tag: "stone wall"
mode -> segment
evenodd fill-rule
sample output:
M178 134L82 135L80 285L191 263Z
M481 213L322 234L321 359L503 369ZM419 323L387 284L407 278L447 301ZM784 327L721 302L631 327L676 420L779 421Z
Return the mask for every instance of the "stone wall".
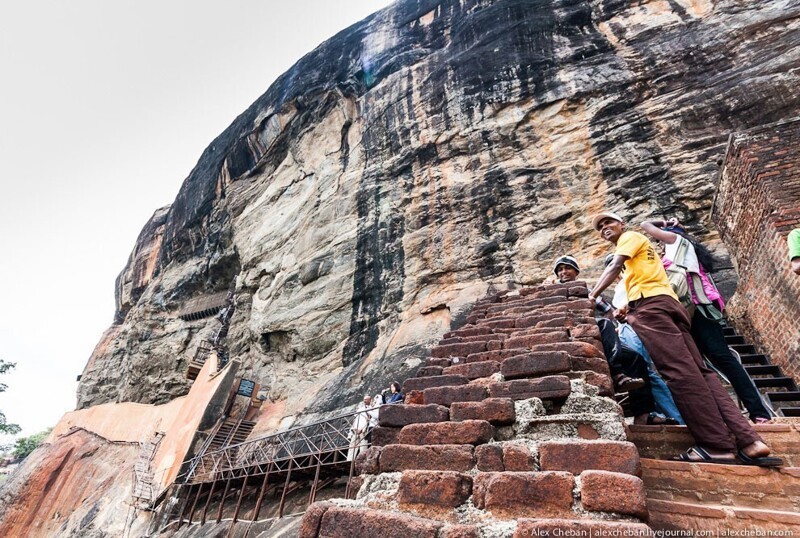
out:
M793 229L800 226L800 117L732 135L723 167L717 195L712 212L712 218L738 267L739 283L737 291L728 309L740 330L769 353L774 363L780 365L787 374L797 378L800 372L800 278L789 270L786 236Z

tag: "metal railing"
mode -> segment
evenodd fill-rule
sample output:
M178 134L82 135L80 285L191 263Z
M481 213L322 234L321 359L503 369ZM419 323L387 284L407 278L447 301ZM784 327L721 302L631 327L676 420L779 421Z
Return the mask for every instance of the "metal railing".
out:
M370 414L377 418L378 406L343 414L321 421L294 427L284 431L209 451L203 451L190 460L189 471L177 478L178 483L191 484L285 471L290 468L296 472L321 466L352 462L359 450L365 446L368 433L366 428L357 430L353 427L358 415L365 415L358 419L364 424L368 423Z
M257 520L265 493L268 489L283 486L278 507L278 517L282 517L286 498L292 480L307 480L311 485L307 504L313 503L319 487L324 487L323 468L328 478L348 476L345 498L350 497L350 483L354 472L356 455L368 446L370 416L376 422L379 406L357 410L321 421L295 427L284 431L209 451L207 442L197 456L186 462L188 471L177 477L175 484L184 503L177 513L178 529L187 521L191 524L196 513L200 513L199 524L204 525L215 494L217 499L216 522L221 521L227 497L233 483L238 481L238 497L233 515L234 526L239 517L242 500L248 487L258 492L257 503L247 518L251 521ZM258 476L262 478L254 483L248 483L249 478ZM224 487L221 493L217 486Z

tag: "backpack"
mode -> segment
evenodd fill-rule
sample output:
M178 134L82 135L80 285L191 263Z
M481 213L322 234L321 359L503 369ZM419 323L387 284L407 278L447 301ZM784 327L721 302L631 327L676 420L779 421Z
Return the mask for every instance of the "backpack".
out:
M677 296L680 303L688 310L690 319L693 316L696 306L692 298L687 270L685 263L686 256L691 244L683 237L677 236L679 243L675 257L670 266L665 269L670 285Z

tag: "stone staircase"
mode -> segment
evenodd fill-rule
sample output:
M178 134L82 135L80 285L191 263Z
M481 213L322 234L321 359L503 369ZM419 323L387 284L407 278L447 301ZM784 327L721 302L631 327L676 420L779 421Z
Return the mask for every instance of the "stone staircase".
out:
M446 334L417 375L404 383L405 403L381 407L378 426L372 432L373 446L357 459L356 499L314 503L304 515L299 536L345 537L392 534L445 538L489 536L528 537L568 531L580 535L646 535L652 532L642 521L647 520L646 499L637 447L627 441L621 409L611 398L612 385L585 283L571 283L563 285L541 286L484 298L476 304L464 327Z
M657 529L690 529L714 531L724 530L739 531L755 528L761 530L792 530L800 533L800 420L787 418L773 424L754 425L756 430L773 450L773 454L784 459L786 466L779 469L769 469L750 466L705 464L671 461L670 458L694 444L692 437L684 426L654 426L632 425L629 429L629 438L637 447L642 458L643 479L646 486L651 525Z
M782 417L800 417L800 391L794 379L784 374L779 366L771 364L769 357L765 354L759 353L755 346L746 341L745 337L737 333L733 326L727 325L724 329L728 345L738 353L745 369L751 377L771 408L775 411L776 415Z

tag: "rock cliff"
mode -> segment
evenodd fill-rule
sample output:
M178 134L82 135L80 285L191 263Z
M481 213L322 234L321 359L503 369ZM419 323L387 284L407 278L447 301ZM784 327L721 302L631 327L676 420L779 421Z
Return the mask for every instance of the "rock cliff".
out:
M589 214L607 206L636 221L650 215L674 214L713 244L719 244L705 226L728 133L799 113L800 6L789 0L657 0L633 3L614 0L403 0L339 33L300 60L208 146L170 207L159 209L145 227L117 284L117 317L88 362L79 389L79 408L109 401L163 402L186 392L185 365L199 343L217 326L213 319L185 322L175 315L188 301L234 286L238 304L228 339L232 355L242 360L244 372L269 384L271 400L287 402L287 417L304 410L330 411L403 377L418 364L424 347L449 328L487 288L537 283L549 276L550 261L563 252L573 252L591 272L608 249L590 230Z

